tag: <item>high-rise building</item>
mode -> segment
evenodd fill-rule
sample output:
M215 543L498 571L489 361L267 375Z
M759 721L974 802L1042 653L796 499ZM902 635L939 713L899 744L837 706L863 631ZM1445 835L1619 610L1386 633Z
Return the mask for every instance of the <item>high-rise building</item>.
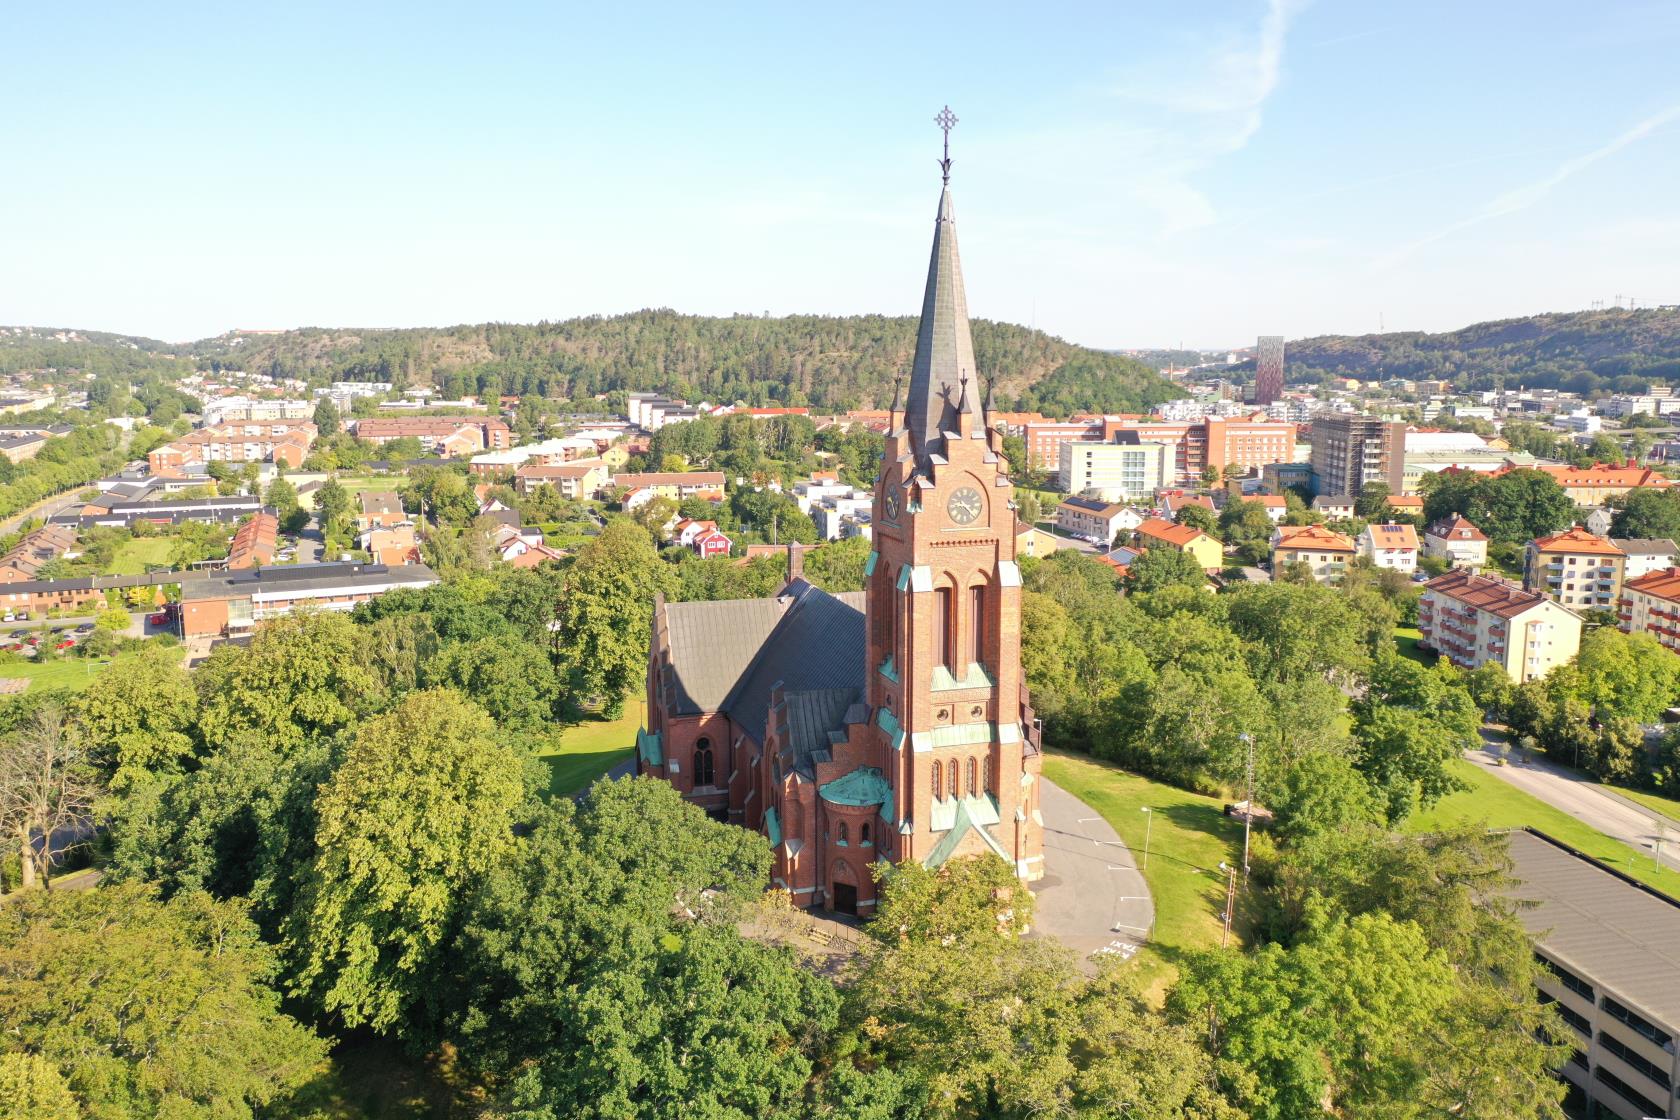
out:
M1267 405L1282 398L1284 386L1284 336L1259 336L1258 342L1254 404Z
M883 463L874 491L865 592L830 595L801 577L797 552L790 552L788 582L773 598L657 605L647 677L649 725L638 735L639 772L662 777L716 816L764 833L773 851L772 879L797 904L868 915L876 904L872 863L916 861L935 868L954 858L1002 859L1023 881L1043 876L1039 745L1020 658L1022 578L1015 560L1018 527L1001 432L990 423L991 401L982 404L948 186L940 199L908 398L890 408Z
M1317 493L1321 496L1357 497L1369 482L1383 482L1393 494L1403 493L1406 426L1404 422L1393 422L1356 414L1333 414L1317 417L1312 426L1312 464Z

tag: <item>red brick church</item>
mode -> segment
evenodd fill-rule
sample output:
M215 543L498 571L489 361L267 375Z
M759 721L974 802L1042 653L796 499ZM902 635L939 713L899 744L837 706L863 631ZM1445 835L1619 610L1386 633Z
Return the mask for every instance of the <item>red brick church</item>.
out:
M1016 517L1000 439L980 401L948 180L947 162L907 402L895 398L873 505L873 541L864 593L828 594L803 579L793 553L786 585L771 599L656 604L647 681L648 725L638 736L638 773L662 776L715 816L764 833L774 849L773 881L800 905L868 915L876 903L870 863L917 860L934 867L961 855L1003 859L1026 881L1043 875L1039 746L1020 662L1021 579L1015 560Z

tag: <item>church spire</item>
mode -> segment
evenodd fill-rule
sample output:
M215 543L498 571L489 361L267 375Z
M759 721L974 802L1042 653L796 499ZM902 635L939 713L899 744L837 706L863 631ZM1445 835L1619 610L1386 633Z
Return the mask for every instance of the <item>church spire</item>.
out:
M946 133L945 155L940 163L944 180L935 227L932 251L912 372L905 421L918 460L943 450L942 432L956 430L959 410L973 414L976 428L982 424L975 401L964 391L958 403L959 381L976 368L960 263L949 184L949 131L957 121L947 106L935 120Z

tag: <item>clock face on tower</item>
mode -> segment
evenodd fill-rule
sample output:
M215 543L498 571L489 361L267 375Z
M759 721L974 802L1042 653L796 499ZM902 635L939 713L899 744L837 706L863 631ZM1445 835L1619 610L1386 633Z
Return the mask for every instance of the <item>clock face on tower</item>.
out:
M982 511L982 499L980 493L972 487L965 486L955 491L948 500L947 511L952 521L960 525L967 525L975 521Z
M890 520L896 520L899 512L899 503L897 495L893 493L888 493L885 498L884 503L886 517Z

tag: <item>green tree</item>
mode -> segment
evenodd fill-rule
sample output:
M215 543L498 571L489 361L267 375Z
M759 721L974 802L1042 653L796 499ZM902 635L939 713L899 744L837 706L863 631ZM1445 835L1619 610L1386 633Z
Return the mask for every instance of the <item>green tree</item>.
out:
M574 697L599 699L614 718L621 711L625 697L645 675L654 594L673 590L671 571L654 550L652 539L644 529L625 519L615 519L582 550L566 574L557 638Z
M493 869L512 847L515 814L524 797L520 760L498 741L484 712L450 689L413 692L357 730L346 758L319 793L315 864L290 925L285 948L300 964L298 985L350 1026L367 1025L425 1039L431 1001L464 893Z
M1611 525L1611 535L1618 538L1651 539L1680 539L1680 488L1639 488L1629 492L1622 501L1622 507L1614 512Z
M1372 481L1365 484L1355 502L1355 516L1367 521L1385 521L1390 513L1389 500L1392 491L1387 484L1379 481Z
M26 1053L12 1052L0 1054L0 1120L82 1120L83 1112L56 1065L43 1057Z
M1179 510L1175 519L1177 524L1200 530L1211 535L1217 532L1219 525L1218 519L1212 510L1197 504L1185 504Z
M520 735L537 732L554 719L554 707L560 696L556 671L546 651L512 635L446 644L424 667L424 680L431 687L453 687L480 705L504 730Z
M1164 546L1157 546L1150 549L1130 565L1126 579L1128 590L1145 594L1166 587L1178 585L1201 588L1207 586L1207 574L1193 555Z
M804 559L804 574L809 581L832 593L865 590L865 567L871 551L871 543L868 538L858 536L831 541L809 552Z
M93 1117L128 1118L220 1117L241 1120L269 1114L314 1076L327 1051L321 1039L279 1010L279 996L270 986L276 963L238 902L217 902L199 893L161 902L149 887L127 885L80 892L41 893L0 906L0 1017L7 1023L7 1043L52 1062Z
M351 502L349 493L335 477L330 477L316 490L315 501L316 514L324 534L336 534L340 532L347 523Z
M269 486L264 497L265 502L274 508L280 520L284 521L290 515L299 508L299 500L296 487L286 479L277 477Z
M193 752L197 699L190 679L179 663L174 651L149 644L137 655L117 659L100 675L99 688L85 690L77 699L77 714L94 760L119 792L137 778L153 773L177 771Z
M120 608L112 608L101 611L95 620L95 625L102 629L117 632L125 631L132 626L133 621L128 612Z
M341 429L340 417L336 406L330 398L322 397L316 405L312 419L318 430L319 436L324 439L338 434Z

